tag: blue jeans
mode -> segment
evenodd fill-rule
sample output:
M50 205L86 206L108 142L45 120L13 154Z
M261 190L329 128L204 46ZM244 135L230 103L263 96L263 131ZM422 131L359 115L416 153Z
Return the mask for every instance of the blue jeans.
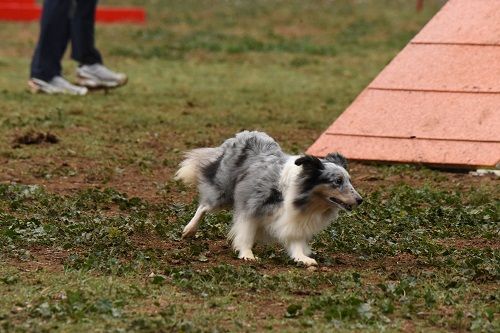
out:
M67 47L69 41L71 40L72 58L82 64L89 64L102 63L102 59L99 52L95 47L94 37L95 25L95 12L98 0L45 0L43 6L41 21L40 26L41 26L39 39L31 62L31 77L40 79L45 81L49 81L54 77L60 75L62 70L61 61Z

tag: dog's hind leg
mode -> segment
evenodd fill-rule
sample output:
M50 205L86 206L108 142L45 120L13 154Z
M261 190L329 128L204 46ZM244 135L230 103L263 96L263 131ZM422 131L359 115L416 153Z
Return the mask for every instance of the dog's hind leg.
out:
M257 225L255 221L244 216L240 215L239 216L235 216L233 225L229 233L228 239L232 239L233 247L238 253L238 258L246 260L255 260L257 259L252 252L252 248L254 244L255 238L257 231Z
M197 209L195 214L188 224L184 227L182 235L182 238L186 238L189 237L194 236L202 219L205 214L211 210L210 206L202 204L200 204Z

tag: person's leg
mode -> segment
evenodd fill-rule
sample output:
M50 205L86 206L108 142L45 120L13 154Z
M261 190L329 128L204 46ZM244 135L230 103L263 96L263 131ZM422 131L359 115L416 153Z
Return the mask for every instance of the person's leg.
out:
M95 13L97 4L97 0L76 0L76 6L71 21L71 32L72 54L72 58L77 61L81 65L90 65L98 63L102 64L102 58L95 46Z
M70 9L71 1L67 0L44 0L40 26L40 36L32 60L30 77L39 79L45 81L50 81L52 78L61 74L61 60L66 49L69 38L70 31L69 22Z
M124 85L127 81L127 76L122 73L114 72L103 65L102 57L95 46L95 16L97 0L76 0L76 7L71 22L72 58L80 64L77 70L77 80L78 84L91 88L97 88L101 87L108 88L114 88Z

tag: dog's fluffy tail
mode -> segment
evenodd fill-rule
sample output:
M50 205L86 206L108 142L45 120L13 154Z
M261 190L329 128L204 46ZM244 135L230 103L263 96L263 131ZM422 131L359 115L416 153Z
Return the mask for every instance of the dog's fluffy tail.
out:
M202 167L216 160L219 154L220 148L200 148L189 151L185 155L185 159L180 163L180 167L175 175L175 179L181 180L186 184L197 184L199 180L199 176L201 172Z

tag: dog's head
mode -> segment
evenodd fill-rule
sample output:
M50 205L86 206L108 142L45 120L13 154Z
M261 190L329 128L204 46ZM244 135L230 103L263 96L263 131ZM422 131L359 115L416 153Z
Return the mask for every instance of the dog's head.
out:
M344 156L338 153L332 153L321 159L308 155L300 157L294 163L303 168L298 178L298 186L299 192L295 201L296 206L305 206L313 200L321 200L326 204L338 207L349 211L362 203L363 199L351 184L348 170L347 161Z

